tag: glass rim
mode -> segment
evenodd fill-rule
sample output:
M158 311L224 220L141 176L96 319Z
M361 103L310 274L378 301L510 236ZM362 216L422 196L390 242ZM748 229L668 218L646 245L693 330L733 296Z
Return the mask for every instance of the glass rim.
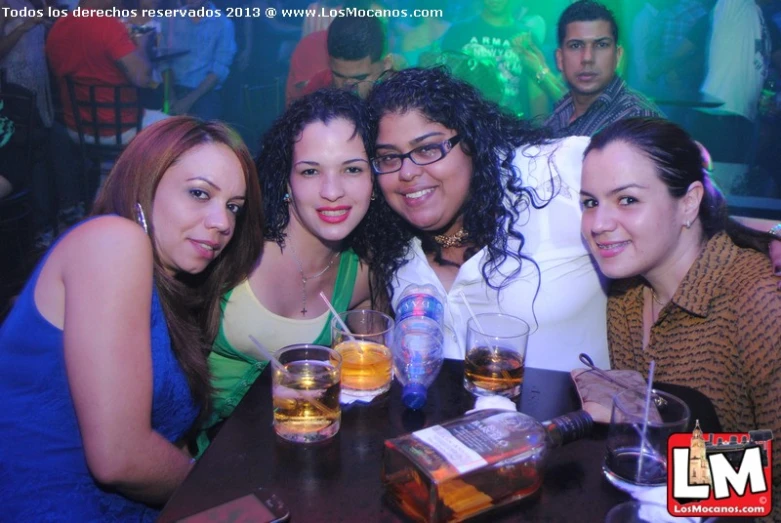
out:
M663 397L669 403L676 403L682 406L685 417L674 421L656 421L648 420L648 426L663 428L674 427L680 424L685 419L685 423L688 424L691 417L691 411L687 403L677 396L667 392L652 388L652 394ZM630 394L634 394L645 401L646 394L646 390L626 389L613 394L613 398L611 412L611 424L612 422L612 409L619 408L624 415L634 418L638 418L639 416L630 412L626 408L626 401L622 398Z
M338 368L341 368L343 360L341 354L330 347L323 345L308 343L295 343L283 347L271 354L279 360L282 355L296 350L313 350L326 352L330 358L335 358L338 362ZM290 362L281 362L283 365Z
M480 313L469 317L467 321L467 332L472 331L482 336L497 339L504 339L515 338L523 336L527 336L530 334L531 328L528 322L516 316L504 313L494 312L490 312L486 313ZM516 334L508 334L500 335L484 332L484 329L479 328L478 321L489 317L510 319L520 324L521 329L524 331Z
M332 332L336 331L345 335L361 338L384 335L393 331L395 327L395 320L387 314L373 309L353 309L338 313L338 317L342 319L346 324L346 318L350 315L356 313L372 313L372 315L377 315L386 320L388 327L382 330L376 332L366 333L349 333L342 328L338 321L336 316L332 317L330 323Z

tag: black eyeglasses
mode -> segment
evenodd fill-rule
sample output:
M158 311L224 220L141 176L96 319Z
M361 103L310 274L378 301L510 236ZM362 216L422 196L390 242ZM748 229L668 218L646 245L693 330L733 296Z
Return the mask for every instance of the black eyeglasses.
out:
M456 145L460 142L461 137L457 135L442 142L424 145L414 149L404 154L388 154L377 156L371 160L371 164L376 174L386 174L396 172L400 170L403 164L404 158L409 158L414 164L422 166L434 163L444 158L452 149Z

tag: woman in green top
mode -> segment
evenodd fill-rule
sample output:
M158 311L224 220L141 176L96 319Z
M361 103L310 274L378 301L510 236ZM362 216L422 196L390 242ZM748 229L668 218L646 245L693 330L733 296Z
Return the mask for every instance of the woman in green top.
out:
M213 413L205 431L228 417L267 363L248 338L252 334L272 353L289 344L303 342L330 345L330 313L318 294L324 291L338 311L371 306L368 269L361 261L368 256L364 217L373 210L373 178L368 158L370 141L365 108L357 96L342 90L326 89L296 101L274 123L263 139L257 163L264 199L265 241L263 253L250 277L224 296L221 325L209 359L214 390ZM200 452L209 444L206 435L202 433L198 443Z

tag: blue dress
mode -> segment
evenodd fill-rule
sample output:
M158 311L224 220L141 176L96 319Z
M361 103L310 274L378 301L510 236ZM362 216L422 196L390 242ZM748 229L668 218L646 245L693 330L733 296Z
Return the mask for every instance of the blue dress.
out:
M34 302L34 290L41 270L51 250L35 270L0 330L0 486L0 521L73 522L153 521L159 511L98 485L89 472L66 373L62 330L53 326L40 314ZM151 338L153 373L152 428L171 442L177 441L190 428L198 414L187 381L173 352L165 318L156 290L153 290L151 313Z

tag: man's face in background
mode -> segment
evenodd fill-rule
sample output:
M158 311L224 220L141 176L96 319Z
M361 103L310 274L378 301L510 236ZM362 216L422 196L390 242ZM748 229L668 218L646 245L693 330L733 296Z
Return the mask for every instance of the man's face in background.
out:
M373 62L369 56L359 60L347 60L336 58L329 58L329 67L331 71L333 79L333 86L337 88L349 90L357 93L361 98L365 98L371 90L374 84L386 69L387 60L383 59Z

